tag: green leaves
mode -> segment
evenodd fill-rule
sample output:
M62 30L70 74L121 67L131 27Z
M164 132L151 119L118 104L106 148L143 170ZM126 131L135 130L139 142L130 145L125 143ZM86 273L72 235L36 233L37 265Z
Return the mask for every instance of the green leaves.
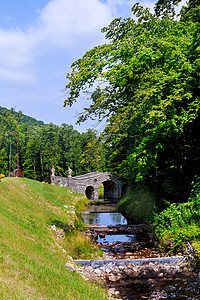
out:
M81 92L87 90L89 95L89 106L77 121L83 121L88 118L106 119L107 125L100 138L104 144L109 168L115 172L135 181L155 182L159 181L159 177L168 176L172 169L184 172L180 167L190 161L195 155L188 152L188 132L195 130L193 124L199 118L199 50L200 44L199 33L200 29L198 23L176 21L170 16L166 15L161 19L136 3L132 9L136 19L116 19L106 28L102 30L106 35L108 43L94 48L89 51L80 59L73 63L71 72L67 76L68 81L66 88L69 96L65 103L71 105L76 101ZM194 171L190 170L188 174L192 177ZM196 146L196 136L193 132L194 140ZM171 147L175 140L176 146Z

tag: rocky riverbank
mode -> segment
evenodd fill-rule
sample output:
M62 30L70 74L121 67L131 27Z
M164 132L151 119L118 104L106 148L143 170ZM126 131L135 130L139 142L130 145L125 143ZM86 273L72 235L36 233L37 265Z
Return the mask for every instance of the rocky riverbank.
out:
M139 265L131 264L124 266L116 266L111 262L100 267L84 266L77 269L77 270L84 278L93 282L99 283L106 287L110 296L110 297L120 299L132 299L136 300L143 299L152 299L156 300L161 299L200 299L200 280L198 273L192 272L189 269L187 262L179 260L179 263L169 263L159 264L151 263L144 265Z

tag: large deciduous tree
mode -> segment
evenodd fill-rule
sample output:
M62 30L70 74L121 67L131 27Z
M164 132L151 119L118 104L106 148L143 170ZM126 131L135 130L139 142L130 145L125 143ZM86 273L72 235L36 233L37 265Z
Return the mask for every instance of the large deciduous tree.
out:
M88 118L106 119L108 124L101 136L102 142L106 142L107 152L109 156L110 166L114 171L123 173L134 181L150 180L155 181L157 177L166 174L165 179L172 170L182 173L187 159L191 159L187 157L186 145L189 141L188 134L199 117L200 107L199 95L200 55L200 25L191 21L185 22L174 20L171 16L159 17L135 3L132 10L136 19L116 19L106 28L102 30L106 35L108 43L94 48L87 52L84 56L73 63L71 67L71 72L67 74L67 83L66 87L68 94L65 104L71 106L78 98L81 92L86 90L90 93L89 104L79 118L78 123ZM174 140L176 147L171 147Z

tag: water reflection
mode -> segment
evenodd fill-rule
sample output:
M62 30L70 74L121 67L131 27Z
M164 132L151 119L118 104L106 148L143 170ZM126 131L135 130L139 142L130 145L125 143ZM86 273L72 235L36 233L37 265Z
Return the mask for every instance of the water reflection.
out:
M126 220L122 215L122 214L117 212L101 213L97 213L93 212L83 216L86 223L89 224L106 225L116 225L118 224L127 225L127 221Z
M104 245L106 245L117 241L118 242L137 242L137 238L136 235L128 235L122 234L120 235L107 235L103 238L101 238L98 236L97 242L102 243Z

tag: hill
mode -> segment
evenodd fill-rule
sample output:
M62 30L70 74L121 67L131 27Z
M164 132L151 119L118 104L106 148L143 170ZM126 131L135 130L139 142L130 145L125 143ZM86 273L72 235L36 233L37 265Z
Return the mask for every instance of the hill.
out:
M61 188L43 183L24 178L4 178L0 184L0 262L1 270L0 299L7 299L106 299L103 290L87 282L77 274L66 269L65 265L70 255L76 256L86 252L90 252L88 241L82 239L76 229L70 232L69 228L77 227L77 219L73 209L75 204L79 198L79 194L71 194L67 188ZM79 239L79 244L77 241L77 236Z
M32 117L30 117L26 115L25 115L22 113L20 122L23 123L28 123L28 124L33 126L33 125L37 126L41 126L45 124L43 121L39 121ZM0 115L1 115L5 112L9 112L10 110L6 108L0 106ZM18 112L14 111L15 118L17 116Z

